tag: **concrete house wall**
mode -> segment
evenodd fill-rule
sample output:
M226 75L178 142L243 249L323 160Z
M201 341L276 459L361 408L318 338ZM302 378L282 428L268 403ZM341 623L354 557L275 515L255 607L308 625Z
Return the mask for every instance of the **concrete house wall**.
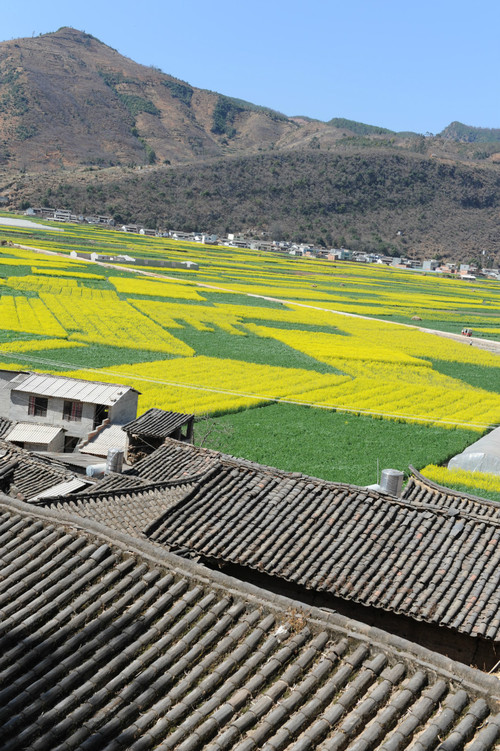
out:
M68 420L63 420L63 408L65 399L54 397L48 397L47 414L44 416L29 415L28 411L29 407L29 394L12 390L11 394L9 418L19 422L28 422L38 424L47 424L61 426L67 431L67 435L81 438L86 437L93 428L95 409L95 404L82 403L82 415L80 421Z
M124 424L134 419L137 415L138 399L139 393L133 390L130 390L125 392L115 404L109 407L109 417L111 423L120 424Z
M12 380L19 375L19 371L0 370L0 416L10 418L11 406L11 398Z
M123 394L119 391L115 394L116 402L109 404L101 404L97 401L89 402L78 399L72 386L73 381L68 383L68 395L54 396L39 396L47 399L47 410L46 415L29 415L30 393L25 391L16 390L20 382L15 376L20 376L19 372L0 371L0 414L14 421L59 426L65 430L67 436L78 438L86 438L95 428L96 411L102 408L97 426L107 417L112 424L124 424L134 419L137 414L138 392L124 387ZM64 401L76 402L82 405L81 418L77 420L63 419Z
M30 451L40 451L59 452L63 452L64 448L64 433L60 432L53 440L46 444L40 444L36 443L24 442L23 448Z

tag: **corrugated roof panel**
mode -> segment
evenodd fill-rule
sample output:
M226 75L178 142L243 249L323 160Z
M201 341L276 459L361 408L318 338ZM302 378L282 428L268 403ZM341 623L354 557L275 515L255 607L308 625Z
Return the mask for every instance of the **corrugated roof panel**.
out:
M59 433L64 432L62 428L57 426L35 424L33 423L18 423L4 436L5 440L12 441L18 441L43 444L51 442Z
M89 403L111 406L126 392L132 390L129 386L100 383L40 374L32 374L12 390L25 393L62 398Z
M70 480L62 482L45 490L33 497L28 499L30 501L35 501L40 499L66 495L88 486L89 483L80 479L75 478Z
M107 456L108 451L113 448L125 448L127 436L120 426L111 424L107 426L93 439L86 445L83 448L79 449L80 453L85 453L100 456Z

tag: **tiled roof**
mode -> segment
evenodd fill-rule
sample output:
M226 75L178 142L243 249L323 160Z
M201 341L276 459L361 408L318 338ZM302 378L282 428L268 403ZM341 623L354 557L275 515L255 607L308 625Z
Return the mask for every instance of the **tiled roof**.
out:
M4 417L0 417L0 438L5 436L6 433L13 427L14 423L10 420L9 419Z
M96 481L93 486L92 490L101 493L110 493L117 490L132 490L136 488L141 488L151 484L151 482L144 478L112 472L108 474L105 474L103 478Z
M0 553L3 561L0 597L2 648L0 655L0 746L3 751L145 751L149 749L188 751L318 751L327 749L356 751L449 750L493 751L500 737L499 681L366 626L360 633L348 619L314 610L308 615L300 605L212 573L144 544L139 551L130 537L117 535L111 541L109 531L99 525L72 524L71 517L59 517L6 499L0 501Z
M220 454L212 450L199 448L190 444L167 438L164 444L152 453L133 465L132 469L127 472L147 479L156 482L179 479L186 477L198 476L217 466L221 458Z
M95 404L112 405L127 391L136 391L127 386L80 380L45 374L22 374L12 381L14 391L61 398Z
M242 467L253 468L259 471L270 471L279 475L280 470L256 463L248 460L236 458L230 455L218 452L214 450L197 446L171 438L166 438L163 444L153 452L136 463L123 474L130 475L136 475L154 482L158 482L197 477L204 475L223 461L233 462ZM291 477L305 477L294 472Z
M29 500L50 489L74 479L75 475L70 472L62 465L26 451L4 440L0 440L0 478L4 483L7 479L10 483L10 493L24 500Z
M481 517L486 517L500 522L500 504L480 497L451 489L437 484L421 475L418 471L410 467L412 474L402 494L402 498L410 503L427 504L448 509L454 509Z
M461 511L410 503L366 489L222 461L186 500L172 508L147 530L151 539L174 549L186 549L209 560L235 564L286 580L302 587L443 626L474 636L498 640L500 632L500 522Z
M130 434L133 434L158 437L167 437L172 434L175 430L183 426L189 421L194 419L194 415L166 411L156 408L151 408L136 419L123 426L123 430Z
M196 490L199 481L211 470L218 466L222 455L210 450L196 448L190 444L167 438L165 444L123 473L109 473L93 485L92 489L81 491L58 498L40 498L39 504L49 508L71 512L85 518L94 519L118 530L144 537L145 530L171 507Z
M40 498L38 503L46 508L73 514L100 522L116 530L142 538L146 528L169 508L187 495L192 489L192 484L178 483L132 488L126 486L119 489L119 476L115 476L116 486L112 489L102 489L49 499Z

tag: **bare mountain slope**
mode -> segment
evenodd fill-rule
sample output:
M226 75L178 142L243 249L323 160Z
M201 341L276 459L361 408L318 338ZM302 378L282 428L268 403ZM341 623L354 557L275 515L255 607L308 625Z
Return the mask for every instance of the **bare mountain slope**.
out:
M63 28L52 34L0 43L0 158L4 165L41 169L86 164L109 166L115 164L138 164L169 161L173 163L191 160L195 157L211 157L264 147L301 128L296 122L274 112L193 87L153 68L137 64L88 34L69 28Z

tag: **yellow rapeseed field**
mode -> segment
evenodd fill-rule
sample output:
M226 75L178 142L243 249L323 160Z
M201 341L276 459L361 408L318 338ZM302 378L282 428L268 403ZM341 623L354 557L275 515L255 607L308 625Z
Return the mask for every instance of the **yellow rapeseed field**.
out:
M444 467L433 465L429 465L421 470L421 474L440 485L447 486L459 485L470 489L471 494L477 494L478 491L483 490L500 493L500 476L489 473L477 472L473 472L457 469L448 469Z
M472 287L457 279L446 279L389 268L291 258L223 247L189 245L189 259L201 265L198 272L159 268L155 278L129 273L123 264L117 270L68 256L76 246L109 254L127 252L140 258L178 260L182 244L161 238L131 237L115 231L68 225L57 239L41 231L28 243L22 231L13 229L11 241L66 255L44 255L27 247L3 247L0 253L0 311L4 357L60 349L97 353L90 371L60 359L59 368L70 375L129 383L141 391L141 410L153 406L199 414L220 414L278 400L367 414L387 419L485 431L486 427L500 423L500 394L451 374L444 375L435 365L439 362L493 373L499 362L498 355L417 329L411 318L421 318L420 326L462 327L474 325L485 334L500 334L500 283L487 281ZM276 353L270 365L263 362L266 351ZM15 334L23 334L23 341L15 344Z

